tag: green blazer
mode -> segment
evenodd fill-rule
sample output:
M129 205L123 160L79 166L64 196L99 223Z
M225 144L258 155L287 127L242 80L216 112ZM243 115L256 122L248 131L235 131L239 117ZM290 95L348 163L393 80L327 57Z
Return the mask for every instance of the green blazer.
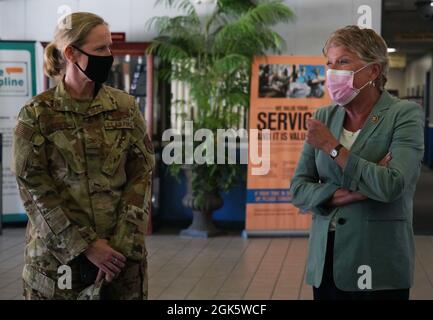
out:
M357 269L365 264L371 268L372 288L362 290L378 290L410 288L413 283L414 259L414 240L412 224L413 210L413 198L424 152L424 115L421 107L415 103L393 97L388 92L384 91L352 146L346 166L342 169L325 153L305 143L300 159L291 182L292 201L295 206L312 212L312 226L310 232L306 282L318 288L321 283L326 251L328 230L331 219L335 214L338 222L335 232L334 257L334 266L333 273L336 286L343 291L361 291L357 282L366 273ZM337 105L332 105L317 109L315 118L325 123L338 140L342 129L345 112L344 108ZM339 187L360 192L369 199L330 209L324 205ZM376 165L389 151L393 154L387 168Z

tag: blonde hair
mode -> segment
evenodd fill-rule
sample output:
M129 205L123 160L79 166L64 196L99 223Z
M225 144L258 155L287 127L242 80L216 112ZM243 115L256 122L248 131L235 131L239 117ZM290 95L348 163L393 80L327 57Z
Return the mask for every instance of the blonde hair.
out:
M329 48L333 46L342 46L358 56L363 61L367 63L378 63L381 67L381 73L375 81L376 86L382 90L383 90L386 83L389 66L389 61L387 49L387 45L384 39L373 30L371 29L362 29L354 25L350 25L333 32L326 42L322 51L325 56Z
M63 18L56 27L54 39L53 41L49 43L45 49L44 56L44 71L47 76L54 78L64 75L66 67L66 61L63 54L64 48L70 45L73 45L79 47L84 44L88 35L92 29L99 25L108 25L101 17L95 14L86 12L77 12L68 15Z

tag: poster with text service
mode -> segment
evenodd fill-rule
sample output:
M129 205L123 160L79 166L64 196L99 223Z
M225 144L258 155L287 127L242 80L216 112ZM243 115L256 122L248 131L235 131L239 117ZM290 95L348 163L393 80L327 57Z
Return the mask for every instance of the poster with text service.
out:
M297 233L307 232L310 226L311 215L307 213L301 213L299 209L292 205L289 190L291 180L303 147L306 131L306 122L317 108L330 104L331 100L325 87L326 62L323 57L309 56L267 56L254 59L251 86L251 102L249 116L249 129L270 129L270 150L269 155L270 169L266 175L253 175L252 169L258 167L249 161L248 169L246 217L246 234L252 234L256 232ZM261 143L259 139L258 148L261 155Z

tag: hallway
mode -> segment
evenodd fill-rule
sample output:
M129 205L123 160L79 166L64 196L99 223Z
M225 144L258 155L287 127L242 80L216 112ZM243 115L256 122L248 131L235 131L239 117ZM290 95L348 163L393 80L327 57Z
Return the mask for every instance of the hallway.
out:
M420 177L418 182L416 191L414 199L414 205L413 209L414 213L414 221L413 219L414 233L417 235L433 235L433 170L423 165Z

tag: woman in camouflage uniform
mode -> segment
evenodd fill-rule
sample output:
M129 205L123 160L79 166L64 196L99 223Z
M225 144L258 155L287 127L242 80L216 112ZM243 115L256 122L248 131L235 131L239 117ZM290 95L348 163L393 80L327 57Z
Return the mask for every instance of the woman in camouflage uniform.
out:
M89 298L100 293L96 290L102 287L100 299L147 299L147 271L145 239L150 202L151 178L154 161L153 146L146 132L146 126L134 98L124 92L104 85L113 61L110 48L112 42L107 23L99 16L89 13L74 13L65 17L56 29L55 40L46 47L44 69L48 76L59 79L57 86L31 99L20 111L14 134L14 168L22 200L29 219L26 236L25 264L23 273L24 294L27 299L77 299L87 292ZM68 275L71 281L68 286Z

